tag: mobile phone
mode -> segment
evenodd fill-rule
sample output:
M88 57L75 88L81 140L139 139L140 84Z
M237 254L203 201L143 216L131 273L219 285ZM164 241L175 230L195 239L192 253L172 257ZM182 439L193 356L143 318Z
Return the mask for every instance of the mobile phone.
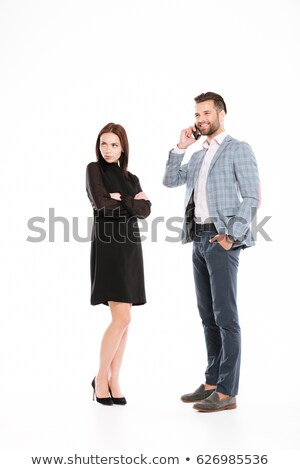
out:
M193 137L194 135L195 140L197 140L201 137L201 133L197 126L196 127L196 123L195 125L196 131L192 131Z

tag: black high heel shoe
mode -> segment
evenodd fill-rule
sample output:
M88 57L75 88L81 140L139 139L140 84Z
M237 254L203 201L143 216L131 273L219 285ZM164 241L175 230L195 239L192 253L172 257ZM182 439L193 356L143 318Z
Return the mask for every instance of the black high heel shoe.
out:
M114 404L113 399L111 397L101 398L97 397L96 395L95 386L95 381L96 377L95 377L92 382L91 384L93 388L93 400L95 400L95 396L96 397L96 401L101 404L105 405L110 406Z
M127 403L126 399L125 397L121 397L119 398L113 397L110 387L109 386L109 390L113 403L117 405L126 405Z

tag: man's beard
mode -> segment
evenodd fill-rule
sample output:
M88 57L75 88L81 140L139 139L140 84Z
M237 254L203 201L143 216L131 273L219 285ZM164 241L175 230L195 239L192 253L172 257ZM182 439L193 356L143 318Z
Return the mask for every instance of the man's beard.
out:
M202 131L200 127L199 125L199 129L202 135L207 136L209 136L215 133L220 127L220 123L219 121L216 123L214 123L210 125L207 129Z

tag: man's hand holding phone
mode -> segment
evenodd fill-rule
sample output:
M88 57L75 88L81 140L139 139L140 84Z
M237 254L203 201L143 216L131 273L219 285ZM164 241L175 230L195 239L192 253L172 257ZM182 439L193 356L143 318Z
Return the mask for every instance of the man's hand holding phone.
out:
M198 128L194 125L194 126L188 128L181 131L179 144L178 142L177 146L178 148L183 150L185 149L196 141L201 135L201 134Z

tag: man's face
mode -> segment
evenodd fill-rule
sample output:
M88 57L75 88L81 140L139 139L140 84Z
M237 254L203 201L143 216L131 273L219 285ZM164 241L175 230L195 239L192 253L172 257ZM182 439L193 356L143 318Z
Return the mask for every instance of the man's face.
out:
M195 108L195 115L196 125L200 131L202 135L208 136L212 136L216 135L221 132L222 132L223 128L224 111L218 112L215 108L213 100L207 100L207 101L196 103Z

